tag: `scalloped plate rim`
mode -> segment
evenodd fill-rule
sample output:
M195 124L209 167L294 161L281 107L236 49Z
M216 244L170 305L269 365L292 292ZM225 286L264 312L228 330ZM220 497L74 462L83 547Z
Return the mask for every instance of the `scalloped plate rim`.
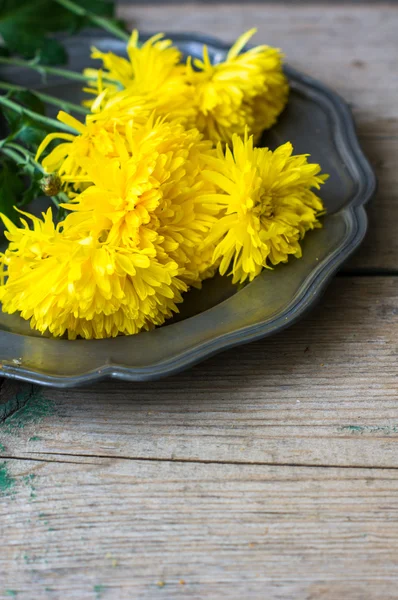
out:
M346 102L335 92L319 81L285 64L285 72L294 85L309 87L321 101L326 102L334 117L335 134L339 135L347 158L360 172L358 191L347 206L341 210L353 224L341 247L337 248L315 269L306 278L291 304L275 318L251 325L219 336L188 349L169 359L143 367L130 367L109 363L77 375L63 376L52 375L13 364L2 363L0 374L5 377L43 385L65 388L92 383L111 378L127 381L146 381L159 379L184 370L224 350L269 336L295 323L316 303L334 274L362 242L366 232L368 221L365 206L375 192L377 183L375 175L359 144L351 111ZM213 46L217 50L225 52L230 46L212 37L188 33L165 33L176 41L192 41ZM8 335L21 337L25 336L11 332L0 332L0 340L3 333ZM147 39L151 34L146 34L141 37Z

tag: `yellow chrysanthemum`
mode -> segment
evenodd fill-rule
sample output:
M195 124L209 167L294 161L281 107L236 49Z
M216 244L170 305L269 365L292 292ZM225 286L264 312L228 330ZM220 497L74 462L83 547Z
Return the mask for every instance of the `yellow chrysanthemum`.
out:
M110 87L113 91L117 91L117 86L108 86L107 80L117 81L124 88L134 85L140 93L152 92L176 75L181 73L182 67L180 63L181 59L181 52L173 46L171 40L165 39L162 33L154 35L139 47L139 36L138 31L134 30L127 45L128 58L121 57L111 52L104 53L94 48L92 52L92 58L102 60L104 69L101 71L93 69L86 69L84 73L93 83L91 84L95 87L97 78L102 76L103 82L103 87Z
M219 192L206 199L224 207L224 211L211 231L208 242L215 245L213 261L220 260L220 273L224 274L230 269L235 283L253 279L265 267L287 261L290 254L301 257L300 242L306 231L320 226L318 218L323 209L322 202L311 188L319 189L328 176L320 174L320 165L307 163L307 155L292 156L293 147L289 142L272 151L266 148L253 148L253 136L244 140L234 134L232 153L228 146L225 153L219 145L217 157L207 157L208 168L202 175L210 182L218 186Z
M186 282L196 282L210 266L211 257L204 252L202 260L197 254L198 247L202 244L215 220L218 208L201 200L214 192L214 186L202 177L206 157L212 155L211 142L203 140L197 129L187 130L179 123L150 119L145 126L136 129L131 122L126 125L123 135L116 130L111 137L116 154L111 157L97 150L90 158L82 157L76 160L88 183L92 183L72 203L64 206L72 212L66 219L65 228L73 229L76 235L89 235L99 236L106 230L108 243L130 247L145 248L157 245L173 260L179 265L179 274Z
M0 297L5 313L19 312L37 330L58 336L100 338L134 333L160 325L176 311L184 291L220 270L221 274L231 271L235 283L253 279L263 268L287 261L290 254L301 257L300 241L308 230L320 226L319 217L324 207L315 192L326 179L318 165L307 163L307 155L293 156L290 142L274 151L252 147L264 129L272 125L287 101L288 85L282 71L280 51L263 45L241 54L254 29L239 38L223 62L212 66L205 47L203 60L181 64L181 52L159 33L139 48L137 31L133 33L127 47L128 59L94 50L93 57L103 60L104 70L85 70L95 97L84 123L61 111L58 118L77 132L48 134L37 151L38 160L53 141L61 142L41 160L51 182L61 182L70 200L62 206L70 212L64 220L55 226L50 208L41 219L28 214L32 227L23 219L19 228L3 215L10 247L0 255Z
M119 334L131 334L160 325L177 310L176 303L182 301L181 293L187 289L185 284L177 277L178 265L167 257L163 260L154 249L122 249L92 236L74 239L60 225L54 226L50 208L42 219L27 215L33 222L33 229L29 229L28 223L22 219L22 228L17 228L6 216L1 216L8 230L5 234L10 241L8 249L1 256L1 279L0 296L3 311L9 313L20 312L22 317L30 321L32 327L42 332L48 331L56 336L62 336L66 332L70 340L80 336L84 338L96 338L113 337Z
M69 137L44 160L45 165L58 171L67 182L81 187L83 191L72 195L73 201L63 206L72 212L55 228L50 210L42 220L32 217L33 231L24 220L22 228L17 228L4 217L9 233L10 245L3 258L3 283L0 294L5 312L20 311L23 318L30 319L33 328L60 336L66 331L69 337L108 337L123 333L134 333L160 324L172 314L188 285L198 285L202 279L212 274L212 248L199 252L215 220L219 208L205 199L217 189L203 177L207 158L214 153L211 142L204 140L197 129L186 130L181 124L151 117L145 125L136 126L132 120L124 126L94 130L76 123L79 135ZM73 123L72 119L62 116L64 122Z
M188 78L195 91L196 125L208 140L230 142L233 134L244 135L245 128L258 139L262 131L273 125L286 103L288 92L288 82L282 71L282 56L279 50L263 45L251 49L243 53L241 51L256 30L253 29L241 36L231 48L225 61L213 65L210 61L206 46L203 53L203 60L194 60L195 71L188 60Z
M95 100L86 102L93 112L112 111L113 117L125 121L131 117L130 112L138 105L144 106L150 111L156 111L156 115L179 119L193 124L194 111L193 106L193 90L185 78L186 67L180 63L181 53L177 48L173 46L171 40L163 39L163 34L156 34L139 47L138 40L138 32L134 30L127 45L128 59L118 56L111 52L105 53L93 49L92 58L101 59L105 70L86 69L83 73L87 76L90 87L84 90L96 95Z
M115 131L119 124L108 113L107 118L98 119L94 116L88 115L83 123L65 112L59 111L58 120L76 130L76 135L58 132L47 135L40 145L35 157L37 161L52 141L57 140L63 140L41 162L48 174L56 173L65 185L72 184L76 190L88 184L86 173L82 167L82 159L89 159L97 153L108 158L116 157L118 153L115 143ZM141 107L137 107L135 112L130 119L132 126L137 127L149 121L150 113Z

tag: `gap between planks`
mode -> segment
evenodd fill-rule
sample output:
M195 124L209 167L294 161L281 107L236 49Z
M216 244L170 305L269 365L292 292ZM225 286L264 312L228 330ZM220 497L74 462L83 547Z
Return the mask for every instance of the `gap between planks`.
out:
M366 469L378 471L398 471L398 466L387 465L383 466L360 464L352 464L348 465L336 464L291 463L259 461L218 460L204 459L181 458L176 459L172 458L133 456L123 456L101 455L57 453L49 452L31 452L25 456L2 455L0 459L5 460L27 461L66 464L87 464L98 465L102 462L117 461L145 462L158 463L187 464L238 466L250 466L307 469L343 469L348 470L357 469ZM58 457L95 458L100 460L101 462L53 460L41 457L43 456ZM40 458L33 455L39 454Z

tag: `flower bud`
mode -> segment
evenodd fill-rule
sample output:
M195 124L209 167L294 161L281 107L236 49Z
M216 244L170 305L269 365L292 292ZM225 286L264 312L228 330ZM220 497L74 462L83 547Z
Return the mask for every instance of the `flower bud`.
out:
M54 196L58 194L61 190L61 180L57 173L53 173L47 176L46 176L41 180L40 185L42 190L46 196Z

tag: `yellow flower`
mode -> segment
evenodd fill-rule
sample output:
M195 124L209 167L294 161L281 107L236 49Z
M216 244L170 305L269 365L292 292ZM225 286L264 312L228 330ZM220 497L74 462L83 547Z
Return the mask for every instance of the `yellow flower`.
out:
M111 245L92 236L76 239L68 235L61 225L54 226L50 208L41 220L28 214L33 223L33 229L29 229L28 223L22 219L22 228L17 228L5 215L1 216L8 230L5 234L10 241L8 249L1 256L1 279L0 296L3 311L9 313L20 312L22 317L30 321L32 327L44 333L48 331L56 336L62 336L66 332L70 340L80 336L84 338L96 338L113 337L119 334L131 334L160 325L177 310L176 303L182 301L181 293L188 288L177 276L179 266L171 260L157 256L154 249L125 249Z
M48 174L56 173L67 188L70 183L75 189L84 188L91 182L82 166L83 159L90 159L95 153L99 153L103 156L110 158L117 156L114 138L118 123L108 113L107 118L99 119L95 116L87 115L85 124L61 110L58 115L58 120L76 130L76 135L59 132L48 134L39 146L35 159L38 160L51 142L55 140L63 140L41 162ZM148 121L150 113L141 107L137 107L135 114L130 120L136 127Z
M194 60L195 71L191 66L191 60L188 61L188 78L194 88L197 113L196 125L206 138L216 141L229 142L235 133L243 136L246 128L258 139L263 130L272 126L286 104L288 92L288 82L282 71L282 56L279 50L264 45L253 48L240 54L242 49L256 30L252 29L238 39L229 51L225 61L214 65L210 61L206 46L203 53L203 60Z
M320 165L307 163L307 155L292 156L293 147L289 142L272 151L266 148L253 148L253 136L244 140L235 134L232 141L233 151L227 147L225 155L219 145L217 157L205 157L209 168L202 174L208 181L218 186L219 192L208 197L208 201L224 207L224 211L210 233L208 242L216 245L213 257L214 262L220 260L220 273L224 274L230 269L235 283L253 279L265 267L287 261L290 254L301 258L300 241L308 230L321 226L317 218L323 210L322 202L312 189L318 190L328 176L320 174Z
M138 43L139 39L138 31L134 30L127 45L128 58L121 57L111 52L104 53L94 48L92 52L92 58L102 60L104 68L103 72L93 69L87 69L83 72L90 79L95 79L101 75L103 79L103 86L108 88L106 80L116 81L124 88L134 85L140 93L152 92L175 75L180 73L183 68L180 64L181 52L173 46L171 40L163 39L163 33L156 34L139 47Z
M105 70L85 69L84 74L88 77L90 87L84 90L95 95L95 100L86 102L93 112L107 111L111 110L114 118L125 121L131 117L130 111L137 106L144 106L150 111L156 111L157 116L182 119L186 122L190 120L193 124L194 111L193 106L193 90L185 78L186 67L180 63L181 53L177 48L173 46L171 40L163 39L163 34L157 34L140 46L138 44L138 32L134 30L127 45L128 59L118 56L111 52L105 53L93 49L92 58L101 59Z
M150 117L145 125L137 126L132 120L123 125L98 129L94 123L84 126L76 122L75 127L81 132L76 136L70 136L43 160L47 168L57 169L64 181L84 188L63 206L72 212L55 228L50 210L42 220L32 216L33 231L24 220L22 228L17 228L3 216L8 228L9 247L3 257L3 283L0 294L5 312L20 311L23 318L30 319L32 327L58 336L67 332L69 337L109 337L120 333L129 334L161 324L175 311L188 285L199 285L202 279L212 274L212 247L201 250L219 211L216 204L207 201L207 197L216 192L216 187L203 176L207 159L214 154L211 142L204 140L197 129L186 130L179 122ZM64 122L74 123L71 117L60 115Z
M98 237L106 233L108 243L122 246L126 248L153 248L155 244L169 257L178 264L180 277L190 283L196 282L209 267L210 256L203 254L203 259L197 254L216 218L218 207L202 201L202 197L215 192L214 186L202 177L206 157L213 154L211 143L203 140L197 129L187 130L179 123L150 119L145 126L135 128L132 122L128 123L120 134L116 129L109 137L113 151L102 153L98 148L89 156L75 157L76 163L91 185L64 207L73 212L65 219L65 229L74 230L74 237L90 235Z

